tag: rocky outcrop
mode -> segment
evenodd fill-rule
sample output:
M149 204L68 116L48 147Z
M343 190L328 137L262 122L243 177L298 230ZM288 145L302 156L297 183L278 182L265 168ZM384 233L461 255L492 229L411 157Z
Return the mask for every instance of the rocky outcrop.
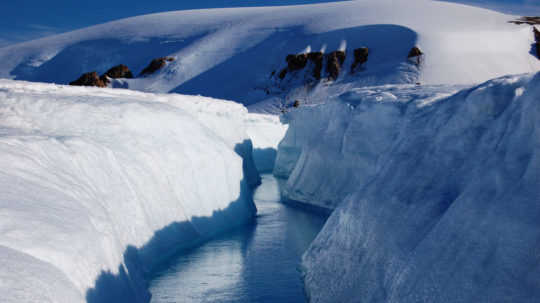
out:
M327 72L330 79L335 80L337 79L341 70L341 67L345 61L346 55L344 51L336 51L329 53L327 56Z
M540 59L540 32L534 25L533 27L533 31L535 39L536 42L534 46L535 46L537 58Z
M422 56L424 55L423 53L418 46L414 46L410 51L408 55L408 59L410 59L414 61L417 65L420 65Z
M140 76L146 76L154 73L164 67L167 63L167 62L171 62L175 60L174 58L170 57L160 57L162 58L157 58L152 60L149 65L145 68L143 70L140 74Z
M519 25L523 24L536 25L540 24L540 17L536 16L525 16L515 20L510 21L508 22L513 23Z
M278 76L281 80L284 79L287 74L288 71L287 68L285 68L281 70Z
M115 66L108 70L104 75L108 77L113 79L124 78L129 78L127 79L133 78L133 75L129 68L125 65L121 64L116 66Z
M109 82L109 80L104 75L100 77L98 76L97 72L93 72L85 73L80 77L76 80L69 83L69 85L78 86L91 86L102 87L106 87Z
M534 25L533 27L533 31L535 39L536 42L540 42L540 32Z
M410 51L408 55L408 59L409 58L417 57L423 55L423 52L418 48L420 47L414 46Z
M351 66L351 73L353 73L356 67L359 66L360 66L366 62L367 62L369 53L369 49L367 47L363 47L354 50L354 61Z
M291 54L286 57L287 67L289 71L294 71L299 70L305 68L305 67L307 63L307 55L305 54L299 54L293 55L295 54Z
M312 74L315 79L320 80L321 78L321 74L323 66L323 59L324 57L322 52L312 52L307 54L307 57L310 62L314 65Z

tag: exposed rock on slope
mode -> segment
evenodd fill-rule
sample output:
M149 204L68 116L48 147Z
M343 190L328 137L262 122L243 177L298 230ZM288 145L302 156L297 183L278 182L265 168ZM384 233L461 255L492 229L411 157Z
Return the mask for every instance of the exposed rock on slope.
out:
M148 66L140 73L140 76L144 76L149 75L154 73L158 70L164 67L168 63L166 62L170 62L174 61L174 58L170 57L160 57L162 58L157 58L152 60Z
M335 80L337 79L341 70L341 67L345 61L346 55L344 51L336 51L329 53L327 56L327 72L329 76L330 79Z
M308 60L314 64L313 70L313 74L312 74L315 79L320 80L321 78L321 74L323 66L323 57L324 57L322 52L310 52L312 53L308 53Z
M367 47L363 47L354 50L354 61L351 66L351 73L354 72L356 67L363 64L368 61L369 50Z
M535 42L536 54L538 58L539 60L540 58L540 32L534 25L533 27L533 31L535 38L536 44Z
M523 24L527 24L531 25L540 24L540 17L536 16L537 17L531 16L525 16L515 20L510 21L508 22L513 23L519 25Z
M97 72L93 72L85 73L80 77L76 80L69 83L69 85L78 86L91 86L102 87L106 87L109 81L106 77L102 76L98 76Z
M407 58L410 59L414 60L418 66L421 62L421 59L424 54L423 53L417 45L410 50Z
M129 68L125 65L121 64L116 66L115 66L108 70L105 74L107 76L114 79L121 78L126 78L128 79L133 78L133 75Z

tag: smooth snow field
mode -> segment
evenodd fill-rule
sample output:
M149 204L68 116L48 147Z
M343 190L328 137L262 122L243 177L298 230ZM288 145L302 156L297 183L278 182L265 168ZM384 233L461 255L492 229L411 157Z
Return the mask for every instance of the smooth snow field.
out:
M277 179L270 175L262 175L262 183L254 192L254 201L259 211L255 223L212 240L202 246L182 254L172 259L172 263L166 265L166 269L156 273L150 283L150 291L152 295L151 303L182 302L216 302L243 303L306 302L300 268L301 256L323 226L325 219L324 215L306 212L281 203Z

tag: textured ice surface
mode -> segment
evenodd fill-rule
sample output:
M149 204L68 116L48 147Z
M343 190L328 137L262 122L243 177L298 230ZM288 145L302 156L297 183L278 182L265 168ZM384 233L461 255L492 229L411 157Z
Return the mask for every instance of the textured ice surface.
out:
M148 294L142 275L177 249L191 245L215 233L250 220L255 213L249 186L258 183L260 179L252 160L251 142L247 133L260 134L256 146L273 147L272 138L262 136L268 129L259 130L247 124L279 125L275 119L249 115L243 105L207 98L176 95L158 95L122 90L71 87L6 80L0 80L0 292L4 302L146 302Z
M343 96L338 101L289 113L290 124L285 140L280 144L277 167L279 173L289 176L286 193L290 198L336 208L327 223L303 258L306 288L313 302L537 302L540 297L540 225L540 157L540 74L519 76L509 76L487 82L479 86L462 90L450 97L429 96L430 87L407 87L365 88ZM380 99L372 97L375 90L380 90ZM427 98L417 98L413 95L423 95Z

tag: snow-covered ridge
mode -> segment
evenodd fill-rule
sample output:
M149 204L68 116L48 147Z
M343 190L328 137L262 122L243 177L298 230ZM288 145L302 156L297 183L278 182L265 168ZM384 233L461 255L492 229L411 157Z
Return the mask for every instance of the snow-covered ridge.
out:
M279 149L275 173L289 177L285 193L293 199L335 209L321 232L304 256L305 283L312 302L536 302L540 296L539 238L540 192L540 73L535 75L508 76L451 94L459 87L389 86L357 89L328 104L298 109L287 114L289 130Z
M168 56L178 58L159 73L143 79L126 80L130 88L155 92L177 92L207 95L249 104L269 99L260 88L267 84L270 73L281 66L286 55L306 50L330 52L345 47L351 49L366 46L372 50L364 72L356 75L355 81L367 82L372 85L408 81L399 65L413 45L418 44L426 55L425 62L418 76L420 82L429 84L448 83L476 83L503 75L538 71L540 62L529 53L533 36L529 27L508 24L515 17L483 9L450 3L426 0L393 0L371 1L363 0L296 6L197 10L172 12L134 17L0 49L0 77L14 78L25 80L65 83L75 80L83 73L95 70L100 73L117 64L126 64L137 74L154 58ZM227 85L209 85L214 83L227 83Z
M8 80L0 80L0 291L4 302L146 302L149 296L142 276L170 254L216 233L251 220L256 211L250 195L250 186L260 182L252 157L252 145L247 131L258 136L257 146L272 147L271 139L247 124L260 123L268 128L279 123L273 118L248 114L246 108L236 103L206 98L175 95L158 95L122 90L70 87Z

